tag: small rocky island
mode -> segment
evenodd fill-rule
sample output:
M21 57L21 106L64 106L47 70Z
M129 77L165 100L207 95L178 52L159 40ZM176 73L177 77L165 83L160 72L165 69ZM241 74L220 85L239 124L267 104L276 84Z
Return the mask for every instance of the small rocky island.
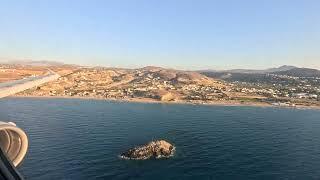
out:
M173 145L168 142L164 140L155 140L157 141L152 141L147 144L130 149L127 151L121 154L120 157L125 159L142 160L148 159L153 157L154 158L158 159L161 158L166 158L170 157L174 154L175 148Z

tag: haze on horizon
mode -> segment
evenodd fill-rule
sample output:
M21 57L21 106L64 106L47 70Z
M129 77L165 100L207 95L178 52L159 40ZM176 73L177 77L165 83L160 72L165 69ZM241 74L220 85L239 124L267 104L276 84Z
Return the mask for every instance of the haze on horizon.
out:
M28 59L37 60L50 60L73 64L110 66L121 67L139 67L151 65L184 69L217 69L250 68L261 69L285 65L293 65L303 67L320 68L320 10L320 1L314 0L268 0L262 1L246 0L242 1L230 0L226 1L204 0L197 1L189 0L178 0L150 1L146 0L132 1L128 0L112 1L95 0L91 1L70 0L42 1L31 0L17 1L6 1L0 0L0 20L1 24L0 43L0 60Z

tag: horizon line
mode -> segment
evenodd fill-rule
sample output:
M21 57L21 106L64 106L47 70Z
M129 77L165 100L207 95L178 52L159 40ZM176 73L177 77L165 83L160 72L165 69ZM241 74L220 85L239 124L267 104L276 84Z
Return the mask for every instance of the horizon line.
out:
M60 60L44 60L46 59L39 60L35 60L27 58L26 59L10 58L0 58L0 63L7 64L18 64L23 65L23 63L42 63L40 62L51 64L49 63L55 64L53 63L64 65L70 65L88 67L94 68L95 67L111 68L130 69L141 69L147 67L155 67L167 69L183 70L188 71L220 71L241 70L266 70L274 68L279 68L285 66L292 66L298 68L302 68L315 69L320 70L320 68L316 67L308 66L302 66L290 64L286 64L271 66L266 66L263 68L244 68L240 67L228 68L215 67L199 68L182 67L171 65L172 66L162 65L149 64L143 65L134 65L130 67L126 66L118 65L112 65L94 64L72 63L66 63ZM205 66L207 65L202 65Z

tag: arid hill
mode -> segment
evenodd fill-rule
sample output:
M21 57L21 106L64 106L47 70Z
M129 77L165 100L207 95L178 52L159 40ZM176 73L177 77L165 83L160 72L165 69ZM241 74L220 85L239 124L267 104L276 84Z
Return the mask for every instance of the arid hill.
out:
M195 72L166 69L158 67L144 67L146 68L134 69L99 68L84 68L78 69L71 73L63 76L56 81L45 85L22 93L23 95L46 96L72 96L110 98L123 99L134 98L151 99L159 101L174 101L188 99L200 99L206 96L205 93L210 93L210 99L219 98L224 97L222 89L226 89L226 85L222 82L218 81Z

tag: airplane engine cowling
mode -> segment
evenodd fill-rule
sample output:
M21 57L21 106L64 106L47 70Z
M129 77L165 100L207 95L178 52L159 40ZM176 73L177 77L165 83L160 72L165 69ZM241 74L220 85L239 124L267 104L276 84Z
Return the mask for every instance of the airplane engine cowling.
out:
M18 166L23 160L27 152L28 146L28 140L27 136L23 130L17 127L14 123L10 122L1 122L0 120L0 147L7 157L12 163L14 166Z

